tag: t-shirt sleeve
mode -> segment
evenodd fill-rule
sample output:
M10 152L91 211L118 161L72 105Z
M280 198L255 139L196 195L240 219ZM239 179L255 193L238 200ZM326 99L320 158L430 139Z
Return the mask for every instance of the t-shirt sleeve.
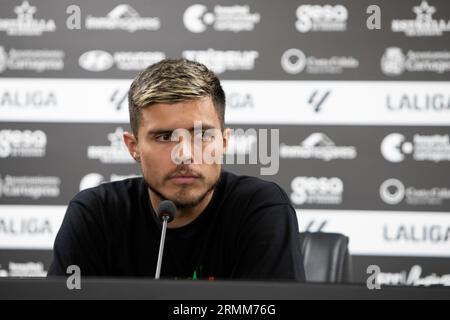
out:
M252 201L251 209L240 231L240 235L237 242L237 254L232 277L244 279L264 279L305 281L305 275L299 240L298 223L296 213L290 204L286 194L277 185L271 187L257 194Z
M79 266L82 276L94 276L106 273L104 244L105 240L99 217L99 208L95 198L87 193L77 195L69 204L61 226L54 243L53 254L53 260L49 268L48 276L65 276L67 267L74 265Z

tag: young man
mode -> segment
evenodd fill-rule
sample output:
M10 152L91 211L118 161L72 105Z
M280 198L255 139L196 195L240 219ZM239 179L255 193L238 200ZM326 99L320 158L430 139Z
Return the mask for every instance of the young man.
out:
M172 60L167 59L149 67L138 75L132 84L129 93L129 108L132 133L124 133L124 140L132 157L139 163L143 177L108 183L81 192L71 201L54 246L54 259L48 275L65 275L68 265L78 265L83 276L137 276L154 277L161 233L161 223L155 212L162 200L172 200L177 208L177 216L168 226L161 273L161 278L196 279L271 279L304 281L304 270L298 237L298 225L296 214L283 190L275 184L252 177L238 176L222 170L220 161L204 161L205 151L214 159L221 159L229 139L229 130L224 128L225 96L218 78L202 64L182 59ZM200 122L201 132L197 129Z

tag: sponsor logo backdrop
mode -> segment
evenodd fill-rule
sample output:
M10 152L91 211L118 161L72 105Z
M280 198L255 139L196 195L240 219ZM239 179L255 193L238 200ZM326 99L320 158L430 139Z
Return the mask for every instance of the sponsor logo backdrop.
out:
M260 176L263 168L274 167L277 174L261 177L278 182L289 196L298 214L300 231L341 232L350 237L350 249L354 257L354 281L365 282L367 265L378 264L383 272L376 279L383 284L413 285L450 284L450 3L446 0L398 0L394 5L388 0L328 1L287 0L282 2L247 0L243 2L223 1L130 0L126 1L13 0L0 3L0 276L45 276L50 261L52 245L70 199L79 191L102 183L140 175L139 169L128 154L121 139L122 131L129 130L127 92L131 81L138 71L166 57L183 57L204 63L219 75L227 95L227 123L234 131L231 154L244 157L245 161L225 165L225 169L241 174ZM381 30L368 30L366 7L376 4L382 9ZM261 129L267 130L269 150L262 148ZM270 146L272 142L280 145L279 160ZM73 12L79 12L79 20L74 20ZM66 10L76 4L79 10ZM280 135L271 135L276 128Z

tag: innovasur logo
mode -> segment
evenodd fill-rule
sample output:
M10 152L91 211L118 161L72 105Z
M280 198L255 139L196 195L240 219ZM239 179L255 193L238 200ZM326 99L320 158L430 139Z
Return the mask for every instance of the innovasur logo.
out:
M106 17L95 17L90 15L86 17L85 25L86 29L101 30L124 30L130 32L134 32L139 30L152 31L160 29L161 23L159 17L141 17L139 13L134 8L127 4L120 4L108 13Z
M338 159L350 160L356 158L357 154L356 148L353 146L337 146L332 139L329 138L326 134L317 132L308 136L300 145L294 146L283 144L280 145L280 154L281 158L319 159L327 161Z

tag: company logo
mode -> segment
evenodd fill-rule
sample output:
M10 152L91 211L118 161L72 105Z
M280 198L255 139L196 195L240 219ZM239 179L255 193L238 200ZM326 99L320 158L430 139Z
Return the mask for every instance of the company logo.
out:
M316 177L295 177L291 184L292 192L291 197L291 201L296 205L310 204L337 205L341 204L344 187L342 180L336 177L329 178L323 177L318 178Z
M65 53L61 50L33 50L11 49L7 53L4 47L0 46L0 73L9 70L28 70L37 72L50 71L58 71L64 69L64 61Z
M21 157L40 158L45 156L47 141L47 136L43 131L39 130L34 131L28 130L20 131L22 130L13 130L5 129L0 131L0 158L17 157Z
M0 235L20 236L31 235L35 236L42 235L52 235L54 230L54 229L50 220L46 218L39 218L35 217L31 218L25 218L21 217L15 218L6 218L0 217Z
M446 243L450 241L450 226L436 225L412 225L405 224L399 225L385 224L383 228L383 237L385 241L391 243L395 242L408 243L418 243L425 244L423 243L439 244Z
M88 159L98 159L102 163L134 163L134 159L130 155L123 141L123 135L124 131L121 127L117 127L114 133L109 133L107 138L110 142L110 146L88 146L87 151L87 155Z
M4 72L7 69L8 65L8 55L5 50L3 46L0 46L0 73Z
M96 17L89 15L86 18L85 25L86 29L97 30L124 30L130 32L134 32L140 30L152 31L160 29L161 23L159 17L141 17L137 11L129 5L125 4L121 4L116 7L104 17Z
M144 69L150 65L159 62L165 58L165 54L162 52L116 52L112 54L101 50L92 50L94 51L89 51L82 54L79 59L79 65L84 69L93 72L100 72L108 70L116 65L117 69L126 71L133 70L140 70Z
M254 50L248 51L236 51L232 50L224 51L210 49L204 50L189 50L183 51L182 56L187 59L199 62L205 65L217 74L220 74L226 71L237 71L244 70L246 71L255 69L255 61L259 56L259 52Z
M404 270L397 273L393 273L381 272L377 274L376 281L379 285L388 285L411 286L430 286L435 285L450 286L450 274L438 275L434 273L430 275L423 277L422 274L423 271L421 265L415 265L408 271Z
M411 155L415 161L430 161L435 162L450 161L450 135L447 134L443 135L425 135L415 134L412 141L406 141L406 137L402 134L398 133L393 133L386 136L381 143L381 152L384 158L389 161L395 163L403 161L407 155Z
M56 26L54 20L36 19L33 17L37 10L36 7L30 5L28 1L24 1L21 5L15 7L14 11L17 15L17 19L0 19L0 32L3 31L10 36L39 36L46 32L53 32L56 30Z
M3 107L19 109L25 109L29 108L38 109L53 107L56 107L58 104L55 94L51 91L36 90L34 91L21 91L17 90L11 91L4 90L4 91L0 89L0 108Z
M234 110L251 109L255 108L255 104L253 96L251 93L250 93L231 92L226 94L226 98L227 108L234 109Z
M395 111L420 112L450 112L450 94L443 94L437 93L435 94L421 94L423 95L414 94L410 95L406 94L391 94L387 95L386 100L386 105L389 111Z
M437 187L426 189L427 188L406 187L399 179L388 179L380 185L380 195L382 200L389 205L396 205L405 200L406 204L411 205L432 205L430 206L442 205L446 201L450 199L450 189L446 188Z
M394 32L403 32L407 36L411 37L434 36L442 36L446 32L450 32L450 20L438 19L433 19L432 15L437 12L435 6L430 6L427 1L423 0L419 6L413 7L413 11L416 15L416 20L393 20L391 24L391 30Z
M399 203L403 201L405 194L405 187L402 182L396 179L387 179L380 187L380 195L383 201L388 204L393 205L399 204Z
M109 101L116 111L127 110L128 108L128 91L124 89L117 89L115 90L114 90L110 97Z
M104 176L98 173L89 173L82 178L80 182L79 189L80 191L86 189L96 187L103 183L108 181ZM118 181L130 178L138 177L139 176L132 174L128 175L124 175L112 174L111 173L109 181L112 182L114 181Z
M13 176L7 175L2 179L0 176L0 198L30 198L34 200L37 200L41 198L57 198L60 194L60 188L61 180L59 177L49 176Z
M199 4L194 4L186 9L183 18L184 25L188 31L195 33L200 33L206 31L211 24L214 30L219 31L230 31L235 32L248 31L252 31L260 20L260 13L251 13L249 5L219 6L220 5L215 6L213 12L208 12L208 8L206 6Z
M307 74L341 74L347 69L354 69L359 67L359 61L355 58L351 56L335 56L326 58L310 56L306 56L304 52L295 48L291 48L284 52L281 59L281 65L285 72L292 74L297 74L302 72L306 69Z
M9 274L8 270L2 269L1 268L1 263L0 265L0 278L4 277L8 277L9 275Z
M303 232L324 232L327 225L328 225L328 221L326 220L310 220L302 231Z
M308 100L308 104L313 107L315 112L317 113L321 111L321 108L326 100L327 100L331 93L331 91L329 90L322 92L318 90L315 90L310 96Z
M400 48L395 47L387 48L381 59L381 68L384 74L391 76L397 76L402 74L406 71L411 72L431 72L441 74L450 71L450 51L415 51L409 50L406 55L402 51Z
M396 47L387 48L382 58L381 63L382 71L387 75L399 75L403 73L405 69L405 60L406 58L401 49Z
M296 10L297 20L295 26L298 31L304 33L312 31L312 32L321 31L333 32L340 31L345 31L347 28L348 10L342 5L308 5L300 5Z
M19 263L13 262L9 262L8 270L4 270L0 270L0 277L46 277L47 272L44 268L44 264L41 262L23 262ZM4 272L2 276L2 271Z
M284 144L280 144L280 154L281 158L313 159L318 159L328 161L338 159L348 160L356 158L357 154L356 148L353 146L337 146L328 136L323 133L313 133L298 146L291 146Z

